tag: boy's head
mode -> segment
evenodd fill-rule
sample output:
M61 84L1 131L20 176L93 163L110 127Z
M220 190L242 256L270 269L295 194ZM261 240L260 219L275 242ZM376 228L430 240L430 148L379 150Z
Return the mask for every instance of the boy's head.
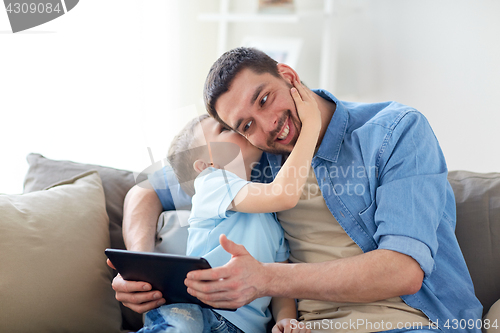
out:
M208 167L211 166L218 168L223 168L234 173L243 178L248 179L253 164L259 161L262 154L262 151L255 147L242 136L234 131L228 129L207 114L192 119L175 137L172 142L168 154L168 160L176 175L183 190L190 196L194 195L194 181L198 174Z
M198 174L195 170L191 167L196 159L201 155L208 152L207 146L198 144L195 139L195 133L196 129L203 120L209 118L209 114L204 114L193 119L185 125L185 126L174 138L170 146L167 158L173 170L176 175L183 190L190 196L194 195L194 180Z

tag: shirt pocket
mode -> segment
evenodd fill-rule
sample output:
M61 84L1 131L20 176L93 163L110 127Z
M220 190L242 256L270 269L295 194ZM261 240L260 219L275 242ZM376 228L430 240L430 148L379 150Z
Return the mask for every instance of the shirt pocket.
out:
M366 230L368 230L369 233L372 238L376 231L375 214L377 207L376 201L375 200L371 202L371 204L362 210L358 214L365 226Z

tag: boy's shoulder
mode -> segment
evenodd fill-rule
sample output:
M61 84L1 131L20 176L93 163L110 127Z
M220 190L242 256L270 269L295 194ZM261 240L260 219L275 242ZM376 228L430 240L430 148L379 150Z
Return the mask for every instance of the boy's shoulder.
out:
M227 208L236 195L249 181L242 179L233 173L225 170L209 167L199 174L195 181L195 193L192 199L193 209L197 210L201 207L217 209L220 215Z

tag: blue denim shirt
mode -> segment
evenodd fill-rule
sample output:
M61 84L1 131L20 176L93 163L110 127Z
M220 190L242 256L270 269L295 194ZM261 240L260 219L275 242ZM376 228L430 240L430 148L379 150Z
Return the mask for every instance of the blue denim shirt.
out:
M320 146L313 159L312 164L327 207L353 241L365 252L377 249L388 249L408 255L417 261L425 274L422 287L416 294L402 296L403 301L412 307L420 310L444 332L481 332L477 325L466 325L481 318L482 306L475 296L472 282L454 232L456 222L455 201L453 191L447 179L447 169L444 157L437 140L426 118L415 109L395 102L369 104L348 102L341 102L325 90L313 90L320 96L336 103L336 109ZM282 163L282 155L263 154L259 167L253 170L253 181L270 182L276 175ZM165 206L165 201L157 190L165 209L173 209L172 205Z

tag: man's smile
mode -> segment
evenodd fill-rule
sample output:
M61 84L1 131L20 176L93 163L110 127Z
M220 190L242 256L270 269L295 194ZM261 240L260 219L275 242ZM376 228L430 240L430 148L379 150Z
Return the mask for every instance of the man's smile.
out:
M289 131L289 127L287 123L285 123L285 126L281 133L278 137L278 140L282 140L286 139L287 135L288 137Z
M277 128L279 129L277 134L271 133L271 137L275 138L273 142L277 142L280 144L286 145L292 141L294 134L294 128L291 119L290 111L287 111L283 117L279 122Z

